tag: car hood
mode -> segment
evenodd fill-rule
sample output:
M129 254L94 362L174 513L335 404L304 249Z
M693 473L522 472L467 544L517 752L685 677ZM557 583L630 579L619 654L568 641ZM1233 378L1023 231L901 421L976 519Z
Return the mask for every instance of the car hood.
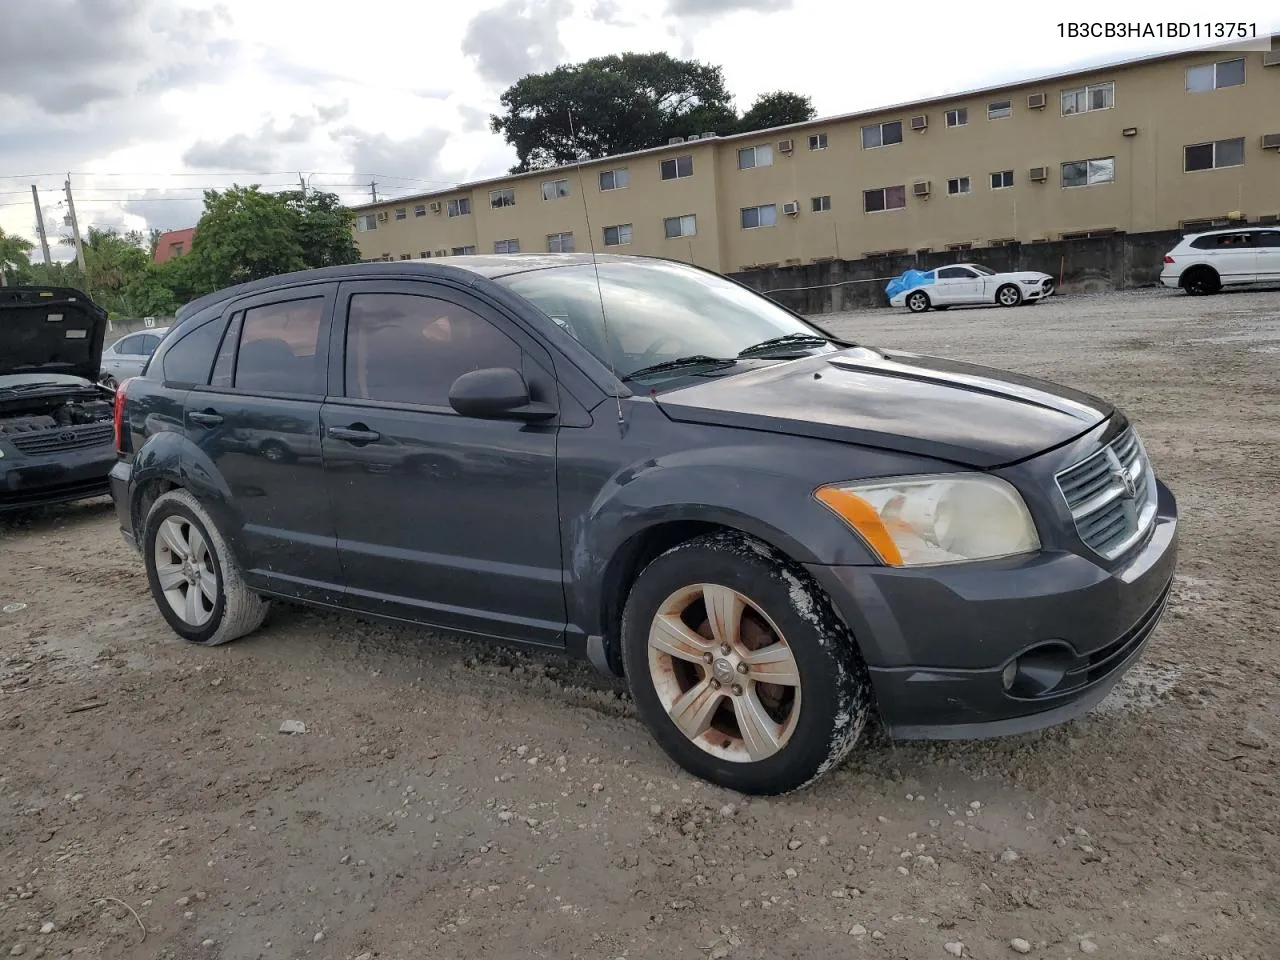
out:
M796 434L933 457L976 468L988 469L1012 463L1071 441L1111 416L1115 408L1100 399L1043 381L972 364L911 354L858 347L723 376L655 396L655 403L673 420Z
M1000 273L995 276L999 279L1009 279L1024 282L1039 282L1051 276L1043 272L1029 271L1014 271L1012 272Z
M56 373L82 377L91 381L97 379L107 324L107 313L82 292L71 288L20 287L0 287L0 376L11 374Z

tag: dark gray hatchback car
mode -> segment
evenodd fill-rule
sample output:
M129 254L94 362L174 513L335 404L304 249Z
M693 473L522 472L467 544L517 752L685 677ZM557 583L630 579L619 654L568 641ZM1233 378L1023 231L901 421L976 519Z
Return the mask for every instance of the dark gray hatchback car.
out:
M160 613L184 639L213 646L257 629L273 596L569 652L627 678L640 714L669 755L692 773L743 792L779 793L818 778L851 751L873 713L895 738L963 738L1024 732L1070 719L1096 705L1140 654L1165 606L1176 562L1176 507L1125 416L1104 401L1040 381L966 364L846 344L747 288L695 267L648 258L518 254L328 268L246 284L189 304L143 374L120 385L112 490L124 536L139 547Z

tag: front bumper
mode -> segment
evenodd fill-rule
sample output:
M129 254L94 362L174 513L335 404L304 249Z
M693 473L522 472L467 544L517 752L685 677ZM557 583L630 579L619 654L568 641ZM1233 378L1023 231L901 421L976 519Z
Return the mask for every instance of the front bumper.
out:
M810 570L828 592L857 637L870 674L882 720L891 736L904 739L966 739L1022 733L1063 723L1095 707L1139 657L1166 606L1177 556L1177 507L1171 491L1158 484L1158 516L1143 545L1128 556L1120 567L1108 570L1085 557L1066 552L1044 553L1033 558L907 570L882 567L810 566ZM1034 650L1051 650L1064 672L1060 681L1045 692L1006 691L1001 672L1012 662Z
M112 443L107 443L40 456L14 457L8 454L0 459L0 513L97 497L108 493L108 474L117 458Z

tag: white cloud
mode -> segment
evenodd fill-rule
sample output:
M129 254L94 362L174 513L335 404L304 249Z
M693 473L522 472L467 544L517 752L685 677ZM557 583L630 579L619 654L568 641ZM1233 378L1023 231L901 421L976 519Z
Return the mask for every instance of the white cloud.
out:
M1058 8L1029 6L1021 0L987 0L979 12L957 7L904 20L900 8L813 0L487 0L461 4L383 0L355 18L341 14L299 15L297 5L247 0L42 0L6 5L0 57L0 227L34 238L30 183L36 182L54 213L50 238L61 228L60 194L65 171L71 170L82 222L174 227L200 210L201 189L251 181L278 188L295 185L299 170L353 204L368 199L368 182L378 175L380 194L408 193L503 173L516 158L487 122L502 88L526 72L612 53L662 51L720 65L740 108L762 92L783 88L809 95L820 114L849 112L1169 48L1159 40L1071 40L1058 37ZM1144 17L1127 13L1112 20L1203 23L1207 18L1201 0L1167 0ZM1280 30L1275 0L1234 0L1229 18Z

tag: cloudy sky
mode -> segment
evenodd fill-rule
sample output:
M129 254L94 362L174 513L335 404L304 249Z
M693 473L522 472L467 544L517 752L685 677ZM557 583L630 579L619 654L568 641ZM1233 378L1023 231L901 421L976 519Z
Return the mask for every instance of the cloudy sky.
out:
M907 27L901 5L819 0L382 0L330 5L301 0L9 0L0 31L0 228L35 239L30 184L39 185L49 235L65 234L62 180L71 172L79 224L123 228L192 226L199 217L202 189L239 182L286 188L306 175L310 186L334 191L350 204L367 200L372 179L383 197L446 187L452 183L502 174L515 155L486 125L502 90L525 74L607 53L663 51L720 65L741 109L761 92L785 88L809 95L821 115L843 113L1177 47L1204 45L1204 41L1072 40L1058 37L1064 4L993 0L976 4L921 2ZM1218 8L1266 33L1280 30L1276 0L1237 0L1215 7L1200 0L1064 5L1129 23L1203 21Z

